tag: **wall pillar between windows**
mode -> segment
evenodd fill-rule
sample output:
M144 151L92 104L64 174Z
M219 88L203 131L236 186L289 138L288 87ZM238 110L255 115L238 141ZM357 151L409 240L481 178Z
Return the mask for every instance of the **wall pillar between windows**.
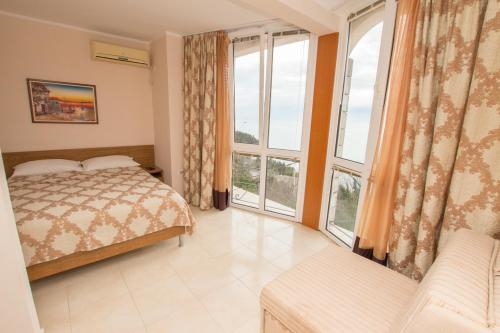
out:
M311 124L307 172L302 223L306 226L315 229L319 228L324 178L330 123L337 54L339 33L333 33L327 35L319 36L318 41L316 67Z
M152 61L151 74L154 117L154 130L155 162L158 167L162 168L164 181L179 193L183 194L183 180L182 176L183 160L183 130L184 126L183 115L184 102L183 85L183 76L184 66L183 47L184 43L182 36L169 33L168 32L151 42L150 47Z

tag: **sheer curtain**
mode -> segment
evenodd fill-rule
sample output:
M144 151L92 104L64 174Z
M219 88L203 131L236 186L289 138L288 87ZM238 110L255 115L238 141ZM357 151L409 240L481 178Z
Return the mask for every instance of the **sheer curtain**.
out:
M361 213L360 224L356 241L354 251L375 261L384 262L386 258L389 230L393 220L394 203L396 196L396 188L400 161L398 157L401 151L405 127L413 53L414 36L417 17L418 0L399 0L398 5L394 42L389 81L383 121L379 138L376 148L374 160Z

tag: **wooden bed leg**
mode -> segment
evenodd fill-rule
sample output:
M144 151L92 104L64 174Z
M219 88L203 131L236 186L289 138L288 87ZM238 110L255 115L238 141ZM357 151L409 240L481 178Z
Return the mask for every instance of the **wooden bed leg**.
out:
M183 235L179 235L179 247L183 247L184 245L184 240Z

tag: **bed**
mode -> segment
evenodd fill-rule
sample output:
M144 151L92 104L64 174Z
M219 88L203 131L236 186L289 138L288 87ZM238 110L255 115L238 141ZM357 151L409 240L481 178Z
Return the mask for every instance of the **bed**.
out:
M182 235L192 230L194 219L188 205L180 195L167 185L149 174L144 168L154 165L154 154L151 146L124 147L43 152L43 158L70 158L75 160L112 154L126 154L133 157L141 166L84 171L75 171L35 175L10 177L8 181L12 204L29 278L35 280L152 244L159 241ZM30 152L26 153L7 153L3 155L7 176L12 172L12 167L18 163L31 160L40 159L41 152Z

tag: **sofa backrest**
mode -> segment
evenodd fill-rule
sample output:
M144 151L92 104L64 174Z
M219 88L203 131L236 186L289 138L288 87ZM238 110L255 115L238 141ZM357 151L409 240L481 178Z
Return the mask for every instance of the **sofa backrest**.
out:
M422 332L426 333L443 332L500 332L500 261L498 253L500 245L500 241L464 229L456 232L454 236L450 239L420 284L414 296L410 302L403 310L392 328L392 332Z

